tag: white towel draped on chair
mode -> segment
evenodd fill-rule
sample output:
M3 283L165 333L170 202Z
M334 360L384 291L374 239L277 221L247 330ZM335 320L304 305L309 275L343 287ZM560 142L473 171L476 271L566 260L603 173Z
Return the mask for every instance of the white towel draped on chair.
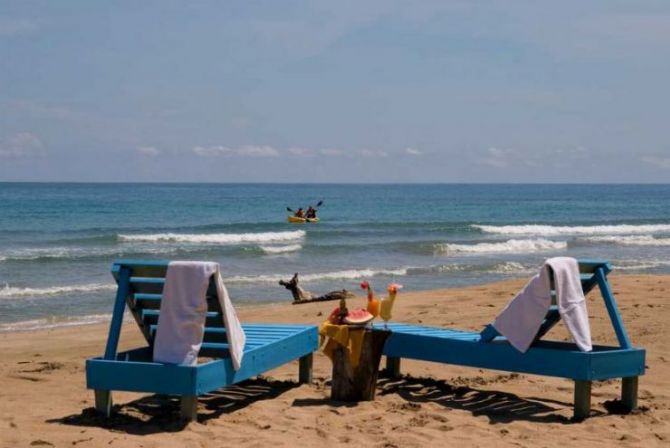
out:
M236 371L241 366L245 341L245 335L221 277L219 264L211 262L174 261L169 263L164 285L158 322L154 343L154 360L158 362L192 365L197 363L197 357L203 341L207 309L206 296L210 280L214 275L218 299L221 306L232 363Z
M550 276L553 271L558 309L561 317L579 349L583 351L591 351L592 347L586 303L581 284L578 262L574 258L566 257L557 257L546 260L539 273L533 277L517 296L513 298L492 324L498 332L507 338L511 345L520 351L525 352L533 342L551 304L551 295Z

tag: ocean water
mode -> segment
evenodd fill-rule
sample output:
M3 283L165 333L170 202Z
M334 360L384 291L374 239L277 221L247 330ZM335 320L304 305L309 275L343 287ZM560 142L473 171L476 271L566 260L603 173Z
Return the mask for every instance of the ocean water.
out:
M609 259L619 273L670 273L670 185L350 185L240 184L36 184L0 183L0 331L81 324L107 319L112 308L115 287L109 272L113 260L119 258L212 260L221 263L231 296L238 305L266 302L290 302L290 294L276 283L299 271L303 287L318 294L341 288L356 290L361 279L367 279L380 291L392 280L412 290L469 285L533 274L545 258L558 255ZM319 224L287 224L285 207L307 206L323 199Z

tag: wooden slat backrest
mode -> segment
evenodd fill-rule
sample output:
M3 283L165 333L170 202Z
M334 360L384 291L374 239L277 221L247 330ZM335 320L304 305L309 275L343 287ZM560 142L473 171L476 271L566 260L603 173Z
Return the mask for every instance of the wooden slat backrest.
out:
M589 293L592 289L598 286L612 324L613 329L622 348L631 348L631 344L619 313L617 305L607 279L607 275L612 271L612 267L607 260L587 259L585 260L578 260L582 287L585 295ZM545 335L559 322L560 318L559 313L556 307L552 306L548 312L546 317L538 332L536 340L538 340ZM487 325L481 333L481 340L485 342L493 340L499 334L492 325ZM555 305L554 293L553 275L551 285L552 293L552 305Z
M112 273L117 282L121 281L123 271L128 271L129 283L124 297L125 303L149 345L153 345L156 326L160 312L160 302L169 261L159 260L119 260L113 264ZM211 328L225 328L217 295L215 282L212 277L207 292L208 315L206 325ZM220 331L210 335L206 333L204 341L213 340L220 342L225 342L225 332L223 336Z

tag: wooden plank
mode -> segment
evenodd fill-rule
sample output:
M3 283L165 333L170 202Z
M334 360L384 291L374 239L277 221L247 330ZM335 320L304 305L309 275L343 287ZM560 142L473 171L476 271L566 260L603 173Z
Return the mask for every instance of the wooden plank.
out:
M400 325L395 325L384 349L384 355L391 357L397 357L500 370L586 380L613 378L638 375L644 364L644 349L622 349L614 347L594 347L594 352L588 353L579 351L573 343L543 341L536 343L525 353L520 353L502 338L489 343L481 343L476 340L441 338L413 333L413 328L406 334Z
M642 375L645 375L645 365L646 351L640 348L626 349L615 348L611 350L601 350L599 346L595 346L590 358L590 367L593 372L607 372L607 378L619 378ZM591 379L603 379L595 377Z
M386 356L386 369L387 375L392 378L397 378L401 376L401 358L395 357Z
M575 380L574 399L573 419L577 421L581 421L589 416L591 407L591 389L592 381Z
M499 333L492 324L487 324L480 334L480 342L489 342L493 340L500 335Z
M165 260L116 260L112 266L112 275L116 278L121 268L125 268L130 270L134 276L157 277L165 277L169 261Z
M148 362L107 360L100 358L95 358L86 360L86 372L87 388L91 389L128 391L135 392L148 392L172 395L196 395L195 373L196 367L192 366L182 366Z
M160 294L134 293L133 300L135 307L143 309L160 309L161 299L162 295Z
M578 259L578 264L580 273L595 273L596 269L600 267L607 273L611 272L611 267L608 261L603 259Z
M160 305L162 298L162 293L143 293L139 292L134 294L134 303L138 306L142 308L156 309L160 309ZM208 305L208 310L211 311L220 312L220 306L216 297L208 295L206 298Z
M241 368L235 372L232 366L232 362L229 358L225 359L218 359L198 366L197 385L198 394L206 393L229 384L234 384L257 375L268 370L275 368L316 351L318 347L318 330L316 326L303 327L303 330L274 343L261 346L245 352Z
M245 329L246 340L246 344L258 345L265 343L271 343L297 332L293 329L286 331L280 331L271 329L268 331L263 331L257 328L255 329ZM205 327L203 338L203 342L210 343L227 342L227 333L225 328L219 327ZM152 340L153 339L157 330L157 325L149 325L149 329ZM216 349L221 347L212 346L207 348Z
M130 273L128 269L125 268L120 270L117 291L108 336L104 357L106 359L114 359L116 355L117 351L126 303L126 297L129 292L129 283Z
M197 415L198 401L197 396L193 395L182 395L180 401L180 414L182 419L188 421L197 421Z
M158 319L160 314L160 310L150 309L141 309L140 311L141 321L146 325L157 325ZM207 328L217 328L224 329L223 324L223 318L221 313L213 312L206 312L205 324Z
M638 390L638 376L628 377L622 378L622 402L625 407L630 411L631 411L637 408Z
M600 267L596 269L596 278L600 288L608 313L619 343L622 348L631 348L632 346L616 304L616 302L606 277L605 271Z
M299 358L299 384L311 384L313 380L313 352Z
M111 416L112 400L111 390L101 390L98 389L94 390L95 404L95 410L107 417Z
M133 292L136 293L161 294L164 286L165 280L164 278L150 277L140 277L132 276L130 278L130 282Z

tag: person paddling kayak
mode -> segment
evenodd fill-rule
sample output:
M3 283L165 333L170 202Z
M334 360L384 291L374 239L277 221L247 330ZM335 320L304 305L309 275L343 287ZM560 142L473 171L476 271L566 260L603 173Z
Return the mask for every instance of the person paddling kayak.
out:
M319 218L317 216L317 207L320 207L323 203L323 201L319 201L315 207L309 205L306 213L302 207L295 211L289 207L286 207L286 210L293 214L288 216L288 223L304 223L306 222L313 223L319 222Z

